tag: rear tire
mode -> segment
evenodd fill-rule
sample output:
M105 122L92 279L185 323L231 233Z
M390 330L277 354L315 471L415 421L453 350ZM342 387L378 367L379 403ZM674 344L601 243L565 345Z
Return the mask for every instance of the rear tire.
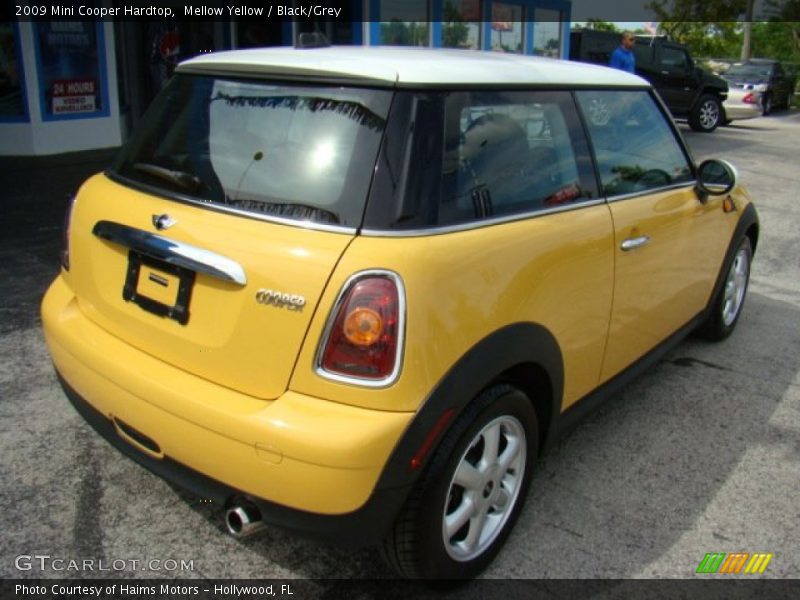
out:
M508 385L498 385L479 394L459 417L440 443L382 547L382 555L390 567L403 577L452 580L471 578L480 573L493 559L510 533L524 503L538 447L538 424L531 402L520 390Z
M699 99L690 112L688 121L691 128L695 131L709 133L715 130L722 121L723 117L723 112L721 104L718 98L712 94L704 94Z
M734 329L737 323L743 307L749 282L750 269L752 258L752 246L749 238L745 235L740 242L730 264L726 265L726 279L713 301L709 317L698 330L698 336L710 341L720 341L728 337Z
M772 95L768 93L764 95L762 110L762 115L765 116L769 115L773 109L773 102Z

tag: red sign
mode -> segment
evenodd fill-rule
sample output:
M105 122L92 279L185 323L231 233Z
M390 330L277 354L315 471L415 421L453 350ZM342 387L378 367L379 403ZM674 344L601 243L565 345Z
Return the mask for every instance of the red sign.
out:
M96 81L93 79L75 79L71 80L57 80L53 82L51 92L53 105L52 110L53 114L59 114L93 112L96 110L95 100L96 88Z

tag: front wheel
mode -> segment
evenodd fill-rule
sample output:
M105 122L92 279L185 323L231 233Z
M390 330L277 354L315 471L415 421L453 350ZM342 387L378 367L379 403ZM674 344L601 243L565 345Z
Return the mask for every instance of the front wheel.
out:
M708 133L714 131L723 119L723 114L721 104L718 98L711 94L704 94L698 101L693 108L689 116L689 125L695 131L704 132Z
M444 438L383 545L382 554L389 565L402 576L429 579L461 579L474 577L488 565L499 550L512 529L524 502L538 445L538 425L530 400L519 390L506 384L485 390L465 410Z
M698 331L701 337L711 341L721 341L730 335L737 323L743 307L749 282L750 270L752 258L752 246L748 237L744 236L740 242L727 271L725 281L714 299L709 317Z

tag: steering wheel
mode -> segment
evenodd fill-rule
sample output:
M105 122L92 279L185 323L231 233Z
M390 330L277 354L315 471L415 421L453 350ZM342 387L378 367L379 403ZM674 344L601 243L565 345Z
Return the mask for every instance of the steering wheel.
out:
M659 169L649 169L636 178L635 183L638 186L642 186L645 188L651 188L664 186L672 183L672 178L666 171Z

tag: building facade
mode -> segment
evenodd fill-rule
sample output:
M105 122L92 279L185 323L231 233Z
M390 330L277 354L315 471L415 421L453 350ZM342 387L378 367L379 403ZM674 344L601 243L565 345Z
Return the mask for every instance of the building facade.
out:
M562 58L569 55L570 0L354 0L329 4L346 5L347 16L328 20L295 18L285 15L209 18L177 13L183 6L176 6L174 19L132 20L81 19L75 15L47 15L47 19L26 19L13 14L13 4L0 8L0 155L41 155L120 146L179 62L201 53L234 48L293 45L301 33L321 31L332 44L367 45L407 45L460 48L464 50L509 52ZM115 6L124 2L109 0L96 5Z

